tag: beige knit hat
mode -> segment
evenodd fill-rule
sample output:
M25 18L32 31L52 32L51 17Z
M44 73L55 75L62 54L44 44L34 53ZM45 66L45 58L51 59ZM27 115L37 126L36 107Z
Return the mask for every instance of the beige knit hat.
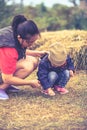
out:
M67 56L67 53L65 47L60 43L56 43L52 44L50 47L49 45L48 54L49 52L48 59L50 60L51 64L55 65L56 66L60 66L64 64L66 60Z

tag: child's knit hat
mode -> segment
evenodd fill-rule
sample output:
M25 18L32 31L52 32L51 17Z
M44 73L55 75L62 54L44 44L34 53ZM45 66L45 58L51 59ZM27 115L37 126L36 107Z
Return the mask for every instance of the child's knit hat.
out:
M51 63L52 64L57 66L61 66L62 65L66 62L67 54L66 50L64 46L65 45L63 45L60 43L54 43L53 45L52 43L49 47L48 51L49 53L48 58Z

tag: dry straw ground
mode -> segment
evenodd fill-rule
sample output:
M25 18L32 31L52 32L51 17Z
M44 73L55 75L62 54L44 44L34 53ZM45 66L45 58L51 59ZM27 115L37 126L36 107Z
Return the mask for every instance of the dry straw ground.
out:
M34 89L29 86L20 86L21 91L18 93L9 93L10 100L6 101L0 101L0 130L87 130L87 75L86 71L87 63L87 32L85 31L78 31L72 30L74 31L70 31L64 30L66 31L52 32L47 32L42 34L42 38L32 47L38 50L46 50L50 44L56 41L60 42L63 44L65 44L68 51L71 55L74 61L76 67L76 73L74 77L70 79L70 80L66 86L69 91L69 93L65 95L61 95L57 93L56 92L56 96L52 97L48 97L41 94L40 89ZM34 72L27 80L36 78L36 72Z

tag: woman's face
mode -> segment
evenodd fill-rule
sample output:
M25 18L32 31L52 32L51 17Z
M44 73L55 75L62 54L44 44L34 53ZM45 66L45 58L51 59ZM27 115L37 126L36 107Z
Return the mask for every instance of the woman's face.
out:
M28 40L27 39L23 39L19 36L18 35L18 40L23 48L26 48L32 46L35 41L39 38L39 35L37 34L33 36Z

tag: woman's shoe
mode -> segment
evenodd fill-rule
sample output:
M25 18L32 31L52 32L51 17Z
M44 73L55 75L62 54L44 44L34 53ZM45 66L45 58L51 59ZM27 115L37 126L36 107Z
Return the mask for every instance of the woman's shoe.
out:
M5 100L9 99L9 97L5 91L6 90L0 89L0 100Z
M10 87L6 88L6 92L15 92L13 93L18 92L21 90L19 88L13 85L9 85L9 86Z

